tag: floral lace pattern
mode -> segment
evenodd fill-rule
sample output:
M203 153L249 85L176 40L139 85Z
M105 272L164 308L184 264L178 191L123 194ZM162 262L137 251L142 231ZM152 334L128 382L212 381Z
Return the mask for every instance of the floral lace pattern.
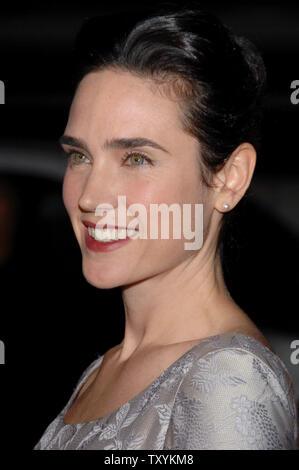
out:
M96 450L100 449L113 450L129 450L144 449L149 450L234 449L295 449L298 436L298 420L294 389L286 367L279 357L261 343L249 336L234 332L230 332L204 339L195 345L172 364L152 383L132 399L113 412L99 419L84 423L66 424L63 418L83 384L94 369L100 365L103 356L98 357L83 373L68 402L56 419L49 425L34 449L39 450Z

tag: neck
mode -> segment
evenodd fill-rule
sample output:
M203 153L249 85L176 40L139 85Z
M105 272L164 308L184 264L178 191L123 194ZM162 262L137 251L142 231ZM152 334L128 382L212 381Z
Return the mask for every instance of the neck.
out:
M119 361L125 361L135 352L155 347L211 336L218 333L228 319L222 312L233 310L229 307L235 305L228 292L225 284L219 255L215 256L205 254L199 261L196 256L173 269L131 285L123 287L122 293L126 318L124 338L120 345Z

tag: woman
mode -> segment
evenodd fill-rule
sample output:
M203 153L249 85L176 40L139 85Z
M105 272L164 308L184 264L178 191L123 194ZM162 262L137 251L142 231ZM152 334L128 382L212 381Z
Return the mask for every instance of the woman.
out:
M101 54L95 42L98 20L89 21L79 36L78 47L82 69L61 144L69 158L63 185L63 199L82 253L82 268L86 280L95 287L106 290L121 285L126 319L124 340L94 361L83 373L68 403L46 430L34 449L293 449L297 436L297 417L293 387L285 367L256 326L230 296L224 281L221 259L221 243L227 219L248 189L255 168L260 104L265 78L263 62L253 46L246 40L235 36L214 17L201 11L187 10L152 16L137 24L125 39L117 43L110 52ZM151 204L202 206L202 245L193 249L185 249L186 237L137 237L141 225L150 222ZM146 218L139 216L140 227L135 225L124 240L112 241L118 229L132 229L134 211L129 210L125 224L116 218L111 231L105 231L103 207L115 215L120 195L125 196L126 209L134 203L146 208ZM192 213L190 221L194 225L197 217Z

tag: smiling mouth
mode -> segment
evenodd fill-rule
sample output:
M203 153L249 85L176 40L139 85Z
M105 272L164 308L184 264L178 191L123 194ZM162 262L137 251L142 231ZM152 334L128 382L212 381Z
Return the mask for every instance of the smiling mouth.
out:
M95 240L101 242L109 242L113 241L124 240L128 237L130 238L135 235L136 235L136 230L134 229L130 229L108 228L102 229L104 228L99 228L88 226L87 228L89 236L93 238Z

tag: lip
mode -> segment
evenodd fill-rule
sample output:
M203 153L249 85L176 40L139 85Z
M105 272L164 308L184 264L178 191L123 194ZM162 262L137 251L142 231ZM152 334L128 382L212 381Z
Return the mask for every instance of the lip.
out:
M85 241L86 247L90 250L94 252L108 252L113 251L119 248L132 241L132 238L128 237L127 238L109 242L104 242L98 241L91 237L88 232L88 227L92 227L95 228L97 224L87 221L82 221L85 226L84 231ZM96 228L101 228L104 227L117 229L119 226L110 226L106 224L100 226L99 224Z

